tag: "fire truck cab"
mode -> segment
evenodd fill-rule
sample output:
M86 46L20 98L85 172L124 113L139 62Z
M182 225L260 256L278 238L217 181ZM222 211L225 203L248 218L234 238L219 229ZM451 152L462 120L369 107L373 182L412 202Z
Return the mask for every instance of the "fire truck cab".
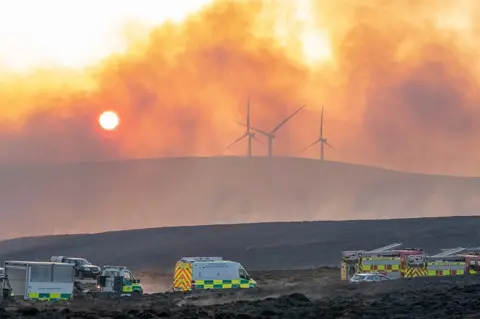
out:
M471 275L476 275L480 274L480 255L464 255L466 264L466 272Z
M425 254L421 249L413 248L407 248L399 250L394 248L404 245L401 243L395 243L390 245L369 251L362 250L356 251L346 251L342 252L341 271L341 280L348 280L357 273L370 272L377 272L387 276L392 279L397 279L403 277L407 277L426 276L425 261Z

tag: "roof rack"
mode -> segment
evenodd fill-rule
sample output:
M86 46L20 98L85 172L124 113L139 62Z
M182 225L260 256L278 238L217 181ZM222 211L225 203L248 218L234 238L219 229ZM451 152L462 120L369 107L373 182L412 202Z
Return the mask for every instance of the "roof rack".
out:
M221 261L223 260L222 257L182 257L181 260L193 262L205 261L209 262L210 261Z
M442 252L438 254L430 256L431 257L445 257L450 256L455 254L464 253L473 253L471 252L475 253L473 254L480 253L480 247L474 247L470 248L464 247L456 247L458 248L441 249Z
M396 248L403 245L403 243L395 243L382 247L372 250L368 251L369 253L373 253L382 252L390 250L394 248Z
M128 268L126 266L110 265L105 265L102 267L107 268L113 268L124 269Z

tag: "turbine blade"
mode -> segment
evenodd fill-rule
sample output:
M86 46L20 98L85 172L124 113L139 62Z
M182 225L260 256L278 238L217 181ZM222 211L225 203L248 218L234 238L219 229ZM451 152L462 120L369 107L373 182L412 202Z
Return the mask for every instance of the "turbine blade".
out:
M251 131L250 130L250 95L248 96L247 107L247 119L246 123L247 127L247 132Z
M256 128L251 126L247 126L247 125L240 122L235 121L236 123L240 125L248 128L249 127L253 130L261 134L268 136L272 135L271 134L262 130Z
M297 110L293 113L278 124L271 132L272 134L276 132L279 129L289 120L294 116L301 110L306 106L304 105Z
M261 140L254 136L253 135L253 139L257 141L259 143L265 146L267 145L261 141Z
M321 140L317 140L315 141L300 151L299 153L301 153L305 151L319 142Z
M335 149L330 143L326 142L324 142L326 145L333 149Z
M320 130L320 138L323 138L323 111L324 109L322 105L321 115Z
M247 136L247 134L245 134L243 135L228 145L223 149L222 148L222 152L224 151L233 145L241 140Z

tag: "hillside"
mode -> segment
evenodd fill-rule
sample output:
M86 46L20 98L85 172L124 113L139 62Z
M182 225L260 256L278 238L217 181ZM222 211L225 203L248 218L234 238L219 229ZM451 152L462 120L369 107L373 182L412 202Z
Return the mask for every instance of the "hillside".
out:
M0 238L6 238L47 234L79 233L164 226L257 222L394 218L478 214L480 179L427 175L404 173L348 164L296 158L256 158L219 157L215 158L175 158L99 163L84 163L28 166L16 165L5 165L0 167L0 193L1 211Z
M419 247L430 253L436 253L439 249L463 246L479 246L480 234L480 217L452 217L450 218L433 218L386 220L272 223L161 228L101 233L100 234L55 236L7 240L0 243L0 260L11 259L37 259L44 260L53 255L67 255L84 256L101 265L108 263L125 264L138 269L153 268L159 271L170 271L177 260L183 256L220 256L240 261L249 269L290 269L326 265L338 266L341 250L372 249L399 241L403 242L406 247Z

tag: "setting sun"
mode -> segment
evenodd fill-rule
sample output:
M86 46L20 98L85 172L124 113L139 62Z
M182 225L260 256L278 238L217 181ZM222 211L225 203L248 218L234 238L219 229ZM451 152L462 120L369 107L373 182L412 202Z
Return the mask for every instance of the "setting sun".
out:
M106 130L113 130L117 127L119 123L119 119L116 113L112 111L105 111L100 115L99 119L99 123L102 128Z

